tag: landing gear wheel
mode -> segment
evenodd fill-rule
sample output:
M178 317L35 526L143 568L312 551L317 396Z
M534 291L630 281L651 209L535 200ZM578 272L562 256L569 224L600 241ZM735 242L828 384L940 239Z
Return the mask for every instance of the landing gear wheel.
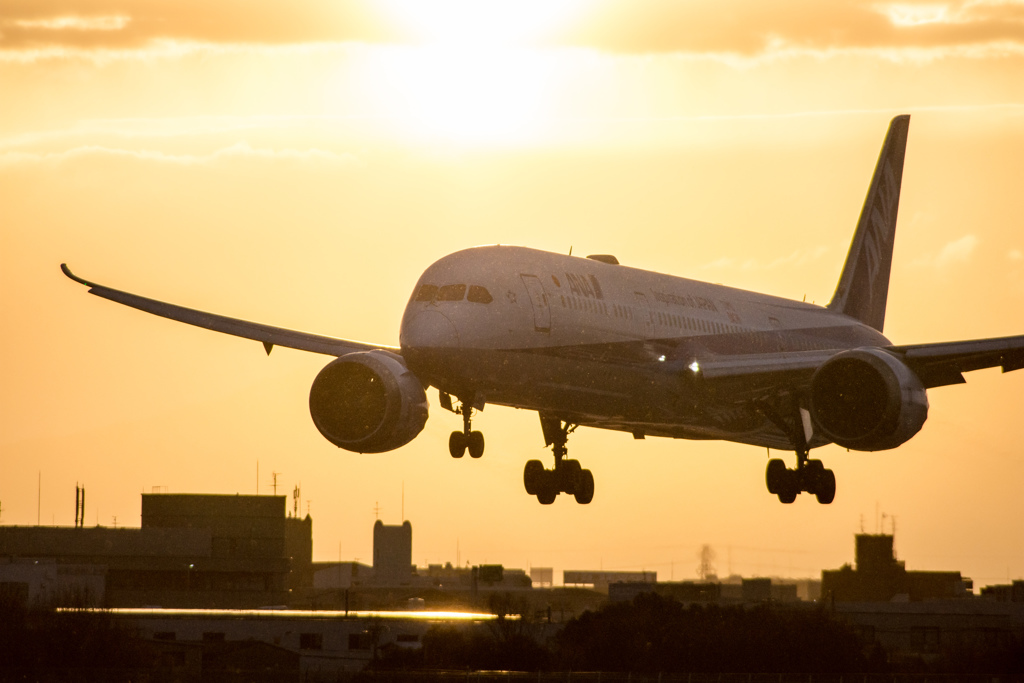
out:
M462 416L463 428L461 432L452 432L449 441L449 452L453 458L462 458L467 450L472 458L476 459L481 457L484 452L484 437L481 432L472 430L473 394L471 393L461 401L459 407L452 407L451 394L440 392L442 407Z
M829 469L824 469L820 474L817 482L815 494L819 504L827 505L832 503L834 499L836 490L836 480L833 471Z
M785 473L776 492L779 499L783 504L792 504L795 500L800 491L797 471L793 470L785 469Z
M524 470L524 485L529 495L536 495L541 504L550 505L561 492L574 496L578 504L588 504L592 501L595 487L593 474L589 470L583 469L579 461L567 458L567 436L576 429L577 425L563 420L555 416L541 414L540 419L546 445L552 447L555 462L553 469L544 469L540 461L534 460L528 461Z
M454 458L461 458L464 456L467 446L466 439L463 432L453 431L450 436L449 441L449 449L450 455Z
M570 495L575 495L579 485L582 469L578 460L563 460L560 467L556 467L555 471L558 475L560 480L560 490Z
M770 459L766 469L766 483L769 493L773 494L777 494L783 489L787 470L784 461L780 459Z
M475 459L479 458L483 455L485 443L483 434L479 431L472 431L467 435L465 435L465 440L470 456Z
M553 470L544 470L542 476L539 481L540 485L536 495L539 502L543 505L549 505L553 503L559 493L556 472Z
M526 464L524 470L524 485L528 495L537 495L542 488L544 476L544 467L540 460L529 460Z
M574 495L578 504L586 505L592 501L594 493L594 479L590 469L581 470L577 479Z

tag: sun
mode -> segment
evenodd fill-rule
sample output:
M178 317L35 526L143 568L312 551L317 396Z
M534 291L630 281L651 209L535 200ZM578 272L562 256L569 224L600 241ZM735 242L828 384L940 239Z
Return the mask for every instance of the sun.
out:
M546 36L573 17L582 0L436 0L381 0L381 5L406 35L406 43L375 47L367 65L372 71L363 82L371 83L378 117L387 121L391 128L421 140L443 143L514 145L536 136L551 113L558 68L557 50L541 47Z
M428 142L498 145L513 145L537 136L549 111L551 74L545 67L546 56L531 51L512 48L418 46L390 49L377 60L377 100L383 118L399 131Z

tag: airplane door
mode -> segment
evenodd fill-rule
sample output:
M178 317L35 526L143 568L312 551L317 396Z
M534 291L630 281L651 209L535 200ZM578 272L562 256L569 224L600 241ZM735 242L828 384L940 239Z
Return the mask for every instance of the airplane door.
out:
M641 292L634 292L637 315L637 329L642 334L644 339L652 339L655 335L655 328L653 314L648 300L645 294Z
M547 298L542 284L540 280L537 276L526 274L521 274L521 277L529 293L533 309L535 324L535 330L539 332L550 333L550 322L551 316Z

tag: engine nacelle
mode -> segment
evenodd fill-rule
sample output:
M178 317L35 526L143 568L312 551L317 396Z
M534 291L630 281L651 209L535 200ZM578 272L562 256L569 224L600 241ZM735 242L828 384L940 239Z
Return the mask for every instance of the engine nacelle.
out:
M815 424L832 442L852 450L875 451L895 448L908 440L920 430L927 418L928 404L925 389L916 375L896 357L880 349L862 348L839 353L828 360L814 373L811 386L811 413Z
M359 453L378 453L393 450L410 442L423 428L428 416L428 405L424 387L399 356L382 350L346 354L333 361L320 371L312 384L309 401L311 416L317 428L326 439L340 448Z

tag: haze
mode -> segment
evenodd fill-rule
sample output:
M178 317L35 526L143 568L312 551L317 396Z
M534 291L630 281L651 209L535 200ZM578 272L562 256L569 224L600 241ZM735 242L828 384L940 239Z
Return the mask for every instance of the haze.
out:
M74 483L86 485L88 523L138 526L142 491L255 493L270 493L272 471L284 495L301 483L303 506L314 518L314 559L371 559L372 521L400 522L412 520L414 561L589 569L654 569L662 580L695 578L701 544L715 548L719 574L811 576L853 560L852 533L896 522L896 551L911 569L960 570L979 586L1024 577L1024 373L970 372L967 385L932 390L930 418L919 436L895 451L867 454L830 447L814 451L837 474L838 492L831 507L805 496L786 507L764 489L765 451L741 445L648 439L582 428L569 444L598 480L593 504L541 506L523 490L522 469L527 458L547 458L536 414L490 406L473 421L489 443L482 461L450 459L445 444L460 420L436 404L422 436L395 453L361 457L334 448L316 432L307 410L308 386L329 358L281 348L267 358L261 345L166 321L89 296L57 270L64 261L85 278L151 297L241 318L347 338L395 345L401 312L419 274L436 258L470 245L502 242L576 254L613 253L625 264L820 303L832 294L888 121L894 114L912 114L885 334L897 344L1024 334L1024 1L884 2L593 0L530 2L305 0L279 3L0 0L0 520L9 524L72 524Z

